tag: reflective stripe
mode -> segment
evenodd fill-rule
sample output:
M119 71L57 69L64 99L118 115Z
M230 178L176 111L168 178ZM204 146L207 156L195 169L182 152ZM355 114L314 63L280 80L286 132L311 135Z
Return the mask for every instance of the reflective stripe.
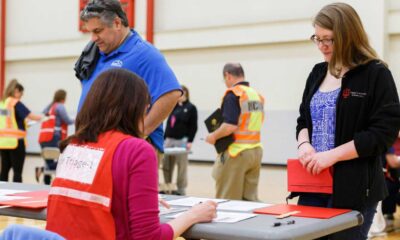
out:
M26 136L26 132L21 130L9 129L0 129L0 136L7 137L17 137L17 138L21 137L25 137Z
M69 188L59 187L51 187L49 194L50 195L57 195L76 199L89 202L95 203L108 207L110 206L110 198L96 194L91 193L83 191L81 191Z
M255 112L264 111L264 109L262 101L256 101L252 100L254 101L243 101L241 104L241 111L244 113L251 112Z

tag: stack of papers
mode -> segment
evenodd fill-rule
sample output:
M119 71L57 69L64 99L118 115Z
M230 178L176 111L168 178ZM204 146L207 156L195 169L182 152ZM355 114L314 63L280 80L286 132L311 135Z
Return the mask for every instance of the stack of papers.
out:
M263 208L271 205L272 204L268 204L259 202L239 201L232 200L225 202L218 204L217 210L231 211L235 211L244 212L255 210L253 209Z
M191 197L185 197L187 198L182 198L174 200L167 201L168 204L170 205L191 207L197 204L208 201L209 200L219 203L229 201L225 199L215 199L209 198Z
M33 208L33 209L46 208L47 206L48 195L49 191L48 190L36 191L25 191L17 190L1 189L0 196L0 205L4 205L4 207L8 207L8 206L12 207Z
M234 223L251 218L257 216L256 214L246 213L242 213L226 212L222 212L218 211L217 213L217 217L212 220L212 222L219 223ZM176 218L182 214L184 213L179 213L171 216L167 216L167 218Z

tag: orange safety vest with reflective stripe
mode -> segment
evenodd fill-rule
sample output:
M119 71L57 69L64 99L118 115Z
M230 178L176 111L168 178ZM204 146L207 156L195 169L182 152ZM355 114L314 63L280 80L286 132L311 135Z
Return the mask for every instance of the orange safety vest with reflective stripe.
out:
M55 178L50 189L47 210L47 224L46 229L57 233L67 239L116 239L115 223L111 211L111 206L113 189L112 174L112 162L114 153L119 143L125 139L132 137L116 131L110 131L99 135L97 143L76 144L72 143L68 145L61 155L59 159Z
M15 115L15 106L19 100L13 97L9 97L4 101L0 101L0 149L13 149L17 148L18 144L18 140L24 138L26 135L26 131L19 129L17 123Z
M67 136L68 129L68 125L64 123L62 123L60 127L56 127L56 113L55 111L58 104L59 103L54 103L51 107L48 113L49 116L48 116L46 120L42 122L40 131L39 136L39 143L48 142L52 140L54 135L55 130L61 130L61 140L65 139Z
M231 91L235 96L239 97L239 101L241 112L238 123L238 129L234 133L234 137L235 141L228 147L228 151L231 157L235 157L242 151L247 149L251 149L257 147L262 147L262 144L260 142L260 133L262 125L264 118L264 98L259 94L252 88L244 85L240 85L240 84L226 90L225 95Z

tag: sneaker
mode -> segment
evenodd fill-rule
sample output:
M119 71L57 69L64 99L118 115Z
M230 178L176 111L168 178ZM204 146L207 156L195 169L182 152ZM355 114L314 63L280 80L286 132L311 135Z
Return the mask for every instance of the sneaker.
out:
M375 232L371 232L371 230L368 234L368 239L372 239L376 237L380 237L387 236L387 233L385 231Z
M386 232L390 232L394 231L394 218L393 214L384 214L384 216L386 224L385 230Z

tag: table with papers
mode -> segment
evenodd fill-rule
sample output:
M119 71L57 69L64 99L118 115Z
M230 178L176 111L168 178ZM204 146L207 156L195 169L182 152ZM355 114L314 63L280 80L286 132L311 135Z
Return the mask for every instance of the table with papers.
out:
M300 240L313 239L362 224L362 217L360 213L356 211L352 211L329 219L322 219L299 217L290 217L283 219L276 219L274 215L258 214L253 214L253 210L259 208L263 208L270 205L264 203L237 201L230 201L222 199L210 199L219 202L217 210L218 216L212 223L206 223L196 224L186 231L183 235L184 238L189 239L242 240L246 239L251 240L271 240L275 239L288 240ZM164 209L160 208L160 221L164 223L170 221L176 215L181 213L195 204L209 200L208 198L185 197L179 196L163 195L162 197L172 205L171 209ZM36 210L11 207L0 208L0 215L19 217L42 220L46 220L46 209ZM0 190L24 190L33 191L49 189L50 186L33 184L9 183L0 182ZM273 227L278 222L283 223L279 226ZM289 221L294 221L294 224L285 224Z

